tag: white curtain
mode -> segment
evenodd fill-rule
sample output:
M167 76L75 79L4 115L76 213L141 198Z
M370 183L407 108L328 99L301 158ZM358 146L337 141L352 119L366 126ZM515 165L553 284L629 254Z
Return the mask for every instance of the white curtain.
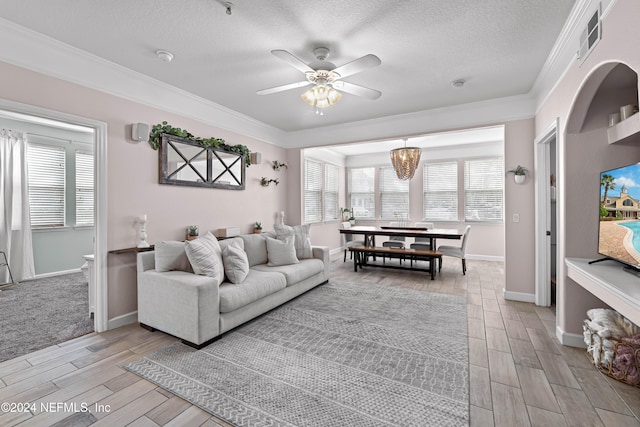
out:
M0 200L2 204L0 211L0 250L6 254L14 281L28 279L35 276L28 189L27 169L26 136L22 133L1 129L0 134ZM0 267L0 283L5 283L9 281L8 270L4 267ZM1 256L0 261L4 261Z

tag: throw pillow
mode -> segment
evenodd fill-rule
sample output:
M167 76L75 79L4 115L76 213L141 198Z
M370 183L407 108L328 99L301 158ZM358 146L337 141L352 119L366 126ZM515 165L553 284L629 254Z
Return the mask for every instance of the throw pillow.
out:
M184 245L186 254L195 274L209 276L215 278L218 285L224 280L224 269L220 246L216 238L210 232L194 240L184 242Z
M266 237L266 241L268 260L268 266L277 266L294 264L299 263L299 261L296 256L296 252L294 244L294 237L290 236L283 240L275 239L271 237Z
M242 283L249 273L249 262L245 251L237 244L230 244L222 250L222 256L225 274L231 283L235 284Z
M294 236L294 243L296 251L296 255L298 259L305 259L312 258L312 249L309 234L310 224L307 224L295 226L290 226L282 224L275 224L274 227L275 232L278 239L282 240L290 236Z
M165 272L174 270L190 272L192 271L189 261L186 254L183 242L173 241L163 241L155 244L154 250L155 258L155 268L157 272Z

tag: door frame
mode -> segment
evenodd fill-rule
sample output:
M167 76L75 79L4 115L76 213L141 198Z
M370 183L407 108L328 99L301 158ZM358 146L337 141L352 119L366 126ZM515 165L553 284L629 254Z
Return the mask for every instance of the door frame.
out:
M541 134L534 139L534 159L535 177L534 181L535 191L535 305L547 307L551 305L551 288L550 284L551 268L551 261L550 238L546 232L551 230L551 207L549 178L550 170L550 142L555 139L555 157L557 161L557 140L559 124L559 118L556 118Z
M77 125L94 129L94 172L95 178L94 201L94 263L96 294L96 302L94 314L94 328L96 332L105 332L108 328L108 302L107 269L107 135L107 123L83 117L18 102L0 99L0 109L43 119L48 119L73 125Z

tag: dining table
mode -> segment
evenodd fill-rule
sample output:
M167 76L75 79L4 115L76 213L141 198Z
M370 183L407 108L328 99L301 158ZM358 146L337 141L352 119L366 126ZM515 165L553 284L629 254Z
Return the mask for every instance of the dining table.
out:
M390 237L395 236L425 239L423 244L429 244L429 250L436 251L436 243L437 239L443 239L460 240L464 234L457 229L437 228L428 229L430 228L415 226L358 226L360 225L347 228L342 228L339 230L341 234L362 235L365 247L376 248L376 236ZM429 270L433 278L435 272L435 265L432 259L429 263Z

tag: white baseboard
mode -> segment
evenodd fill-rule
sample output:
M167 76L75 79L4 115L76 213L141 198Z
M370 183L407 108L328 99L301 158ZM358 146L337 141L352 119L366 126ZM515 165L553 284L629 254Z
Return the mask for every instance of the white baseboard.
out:
M479 255L470 254L466 254L466 259L473 260L491 261L496 262L504 262L504 256Z
M107 330L110 330L133 323L135 323L138 321L137 314L137 310L132 312L128 313L108 320L108 325Z
M523 302L531 303L535 303L535 294L508 291L505 289L503 289L503 297L507 300Z
M343 247L338 247L340 248L335 248L330 250L330 256L334 256L343 253L344 249Z
M46 273L39 274L34 277L30 279L25 279L20 281L22 281L35 280L45 278L60 276L73 273L78 273L82 271L80 268L76 268L78 269L73 269L62 271L61 271Z
M556 336L562 345L580 348L587 348L583 335L579 334L568 333L564 331L558 326L556 328Z

